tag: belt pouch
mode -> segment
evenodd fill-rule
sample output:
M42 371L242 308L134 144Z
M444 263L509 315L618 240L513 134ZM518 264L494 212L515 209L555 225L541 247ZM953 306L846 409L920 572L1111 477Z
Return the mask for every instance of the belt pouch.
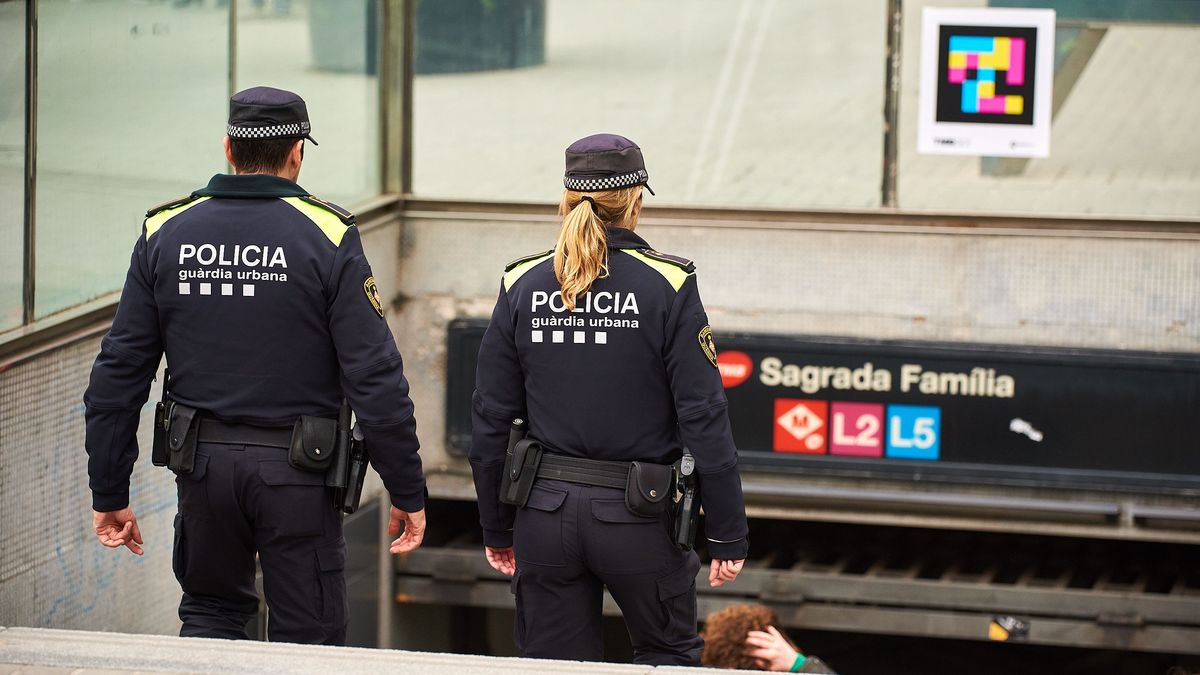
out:
M542 447L536 440L527 438L516 443L511 453L507 455L502 480L500 499L502 503L524 507L527 501L536 477L543 451Z
M645 517L656 517L664 513L673 490L674 470L673 466L639 462L631 462L625 493L626 507L634 514Z
M303 415L295 423L289 449L288 462L293 468L314 473L324 473L334 464L337 430L337 420L326 418Z
M178 475L188 475L193 472L197 439L197 431L199 420L196 409L176 402L167 407L167 413L168 423L166 432L168 452L167 467Z
M167 466L169 461L168 436L168 420L170 404L159 400L156 404L152 440L152 463L156 466Z

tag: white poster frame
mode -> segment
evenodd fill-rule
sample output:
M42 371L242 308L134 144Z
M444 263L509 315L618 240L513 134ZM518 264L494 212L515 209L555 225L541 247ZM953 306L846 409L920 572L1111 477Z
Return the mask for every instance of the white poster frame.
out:
M1054 73L1055 11L1048 9L1023 9L989 8L963 9L925 7L922 14L922 37L918 105L918 153L925 154L1043 158L1049 156L1052 107L1052 85ZM936 120L936 105L939 52L939 31L942 25L1017 27L1035 28L1037 37L1035 49L1033 118L1031 125L949 122Z

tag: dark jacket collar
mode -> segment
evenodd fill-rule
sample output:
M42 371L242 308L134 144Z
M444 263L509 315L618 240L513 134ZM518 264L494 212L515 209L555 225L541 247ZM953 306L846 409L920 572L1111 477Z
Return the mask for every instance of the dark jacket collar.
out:
M212 177L207 186L192 193L196 196L203 196L229 198L249 198L292 197L308 196L310 194L297 184L278 176L266 174L245 174L239 175L217 174Z
M648 243L633 231L629 229L625 228L610 226L606 226L607 242L608 248L621 249L647 249L651 248Z

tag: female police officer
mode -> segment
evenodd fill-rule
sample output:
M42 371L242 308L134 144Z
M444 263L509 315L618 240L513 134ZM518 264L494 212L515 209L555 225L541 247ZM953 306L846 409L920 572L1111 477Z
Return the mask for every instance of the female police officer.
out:
M487 557L494 568L515 577L517 647L525 657L601 660L601 593L606 586L622 610L639 664L699 665L703 643L696 631L695 578L701 564L695 553L675 547L664 496L675 489L662 481L686 446L694 457L707 523L708 549L713 558L709 579L713 587L735 579L748 552L747 527L734 446L710 331L690 261L654 252L634 231L648 177L639 147L622 136L603 134L585 137L567 148L565 186L559 210L564 220L555 249L514 261L506 269L495 309L480 350L474 401L472 463ZM528 434L544 452L537 461L523 456L516 461L532 471L533 486L514 500L521 508L500 503L501 491L513 490L503 466L513 419L528 419Z

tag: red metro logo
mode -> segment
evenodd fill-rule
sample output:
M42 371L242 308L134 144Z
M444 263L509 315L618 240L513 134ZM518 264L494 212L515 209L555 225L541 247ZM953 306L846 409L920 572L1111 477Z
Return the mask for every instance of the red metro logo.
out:
M747 380L753 372L753 363L751 359L746 353L738 351L722 351L717 354L717 365L724 388L728 389L738 386Z

